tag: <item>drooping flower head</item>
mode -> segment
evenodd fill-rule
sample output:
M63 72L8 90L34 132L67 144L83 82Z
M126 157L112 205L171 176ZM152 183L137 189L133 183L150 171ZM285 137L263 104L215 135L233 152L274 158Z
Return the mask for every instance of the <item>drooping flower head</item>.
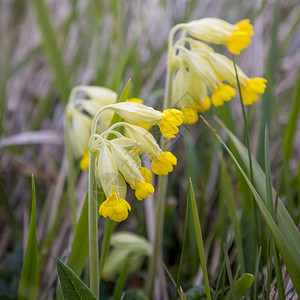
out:
M68 104L66 108L66 120L69 124L70 140L74 154L76 158L81 158L80 167L84 170L88 170L88 145L91 132L92 123L95 113L101 108L107 105L115 103L117 99L117 94L114 92L106 88L93 86L77 86L72 91L70 95ZM107 111L101 120L97 125L97 132L100 133L107 129L110 124L113 114L111 111Z
M127 190L126 181L135 192L135 195L138 200L142 200L154 193L154 188L150 182L153 176L150 170L142 166L138 150L145 153L152 161L152 171L158 175L166 175L173 170L173 166L177 163L175 156L169 152L163 152L150 132L144 128L138 125L143 124L158 125L163 135L169 138L174 137L178 131L178 127L182 122L182 113L175 109L168 109L162 112L155 110L140 103L132 102L122 102L104 106L96 113L92 126L92 135L89 143L90 151L97 154L98 158L96 165L96 179L100 187L102 187L107 199L100 205L99 214L118 222L126 219L131 208L129 204L125 199ZM126 120L126 122L119 122L112 125L105 131L100 134L95 134L98 119L102 118L102 114L109 110L116 113ZM122 127L125 129L126 136L116 130Z
M229 51L233 54L238 54L249 45L253 34L253 29L248 20L243 20L235 24L231 24L225 21L214 18L206 18L174 26L170 33L169 40L168 67L172 70L173 78L172 104L180 109L183 114L183 123L192 124L198 120L197 112L202 112L210 108L211 103L215 106L221 106L226 102L231 100L236 94L237 83L235 70L233 62L225 56L215 52L213 48L207 45L205 42L226 45ZM260 94L264 92L266 85L266 80L263 78L249 78L237 65L237 71L241 88L243 101L245 105L249 105L258 100ZM173 44L174 34L181 29L181 37Z

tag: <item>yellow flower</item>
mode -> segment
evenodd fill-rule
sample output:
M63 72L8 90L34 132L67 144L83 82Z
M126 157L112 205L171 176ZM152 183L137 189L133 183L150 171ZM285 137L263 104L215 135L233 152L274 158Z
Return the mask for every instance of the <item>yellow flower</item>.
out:
M81 112L81 110L77 108L74 104L68 104L66 110L66 118L67 118L66 122L70 122L70 139L73 151L76 158L83 157L88 146L90 136L91 132L92 120L89 116Z
M186 108L182 108L181 111L183 115L183 123L188 124L193 124L197 122L198 118L197 110L191 107L184 107Z
M162 112L156 110L152 108L139 103L129 102L121 102L115 104L106 106L102 111L105 109L110 109L114 111L118 114L124 119L130 122L135 123L145 123L153 125L159 125L160 128L163 135L167 138L175 137L175 134L179 132L177 126L180 126L182 123L182 113L175 109L168 109Z
M77 86L71 91L68 104L66 108L66 121L70 123L70 139L74 153L77 158L84 157L86 151L91 133L92 121L95 114L102 107L115 103L117 99L117 94L107 88L90 86ZM107 111L97 126L97 132L103 132L109 126L114 112ZM89 98L85 99L75 99L77 94L78 93L84 93Z
M223 20L215 18L205 18L190 22L186 24L182 24L179 28L186 30L189 35L193 37L209 43L222 44L226 45L229 51L234 54L240 54L240 51L247 47L250 43L253 35L253 28L247 19L241 21L233 25Z
M142 123L153 124L151 125L157 124L157 120L161 119L161 112L158 111L152 108L139 103L129 102L120 102L115 104L106 106L105 109L110 109L114 111L118 114L124 119L130 122L135 123Z
M106 195L112 195L113 190L122 198L126 197L127 188L124 179L118 170L117 165L113 156L107 145L105 140L102 140L99 152L96 171L96 179L98 183L102 188Z
M161 113L162 119L158 120L158 124L162 134L167 138L175 138L175 134L179 133L178 125L179 127L182 123L182 112L176 109L166 109Z
M166 175L173 170L173 166L177 164L177 160L175 156L170 152L161 152L159 156L153 159L151 167L153 172L158 175Z
M141 167L140 170L141 173L146 183L151 183L152 177L153 179L153 175L152 173L149 169L145 167Z
M253 28L251 24L250 25L249 20L245 19L235 24L238 28L237 30L232 33L229 37L229 41L225 42L225 44L230 52L237 55L240 54L240 51L247 47L250 43L251 42L251 38L253 35Z
M154 138L148 131L143 128L123 122L115 124L111 126L111 130L112 129L119 126L124 126L127 131L129 136L134 140L139 141L139 146L138 144L139 149L149 156L152 161L152 170L155 174L160 175L166 175L173 170L173 165L177 165L177 159L172 153L168 152L162 152L162 151ZM151 181L151 175L147 169L140 168L140 171L143 177L145 182L148 183ZM132 184L133 186L136 184Z
M211 100L215 107L216 106L220 106L224 104L224 101L230 101L231 99L236 93L235 89L230 86L225 84L220 84L217 89L213 91L213 93L211 97Z
M197 112L202 112L210 108L210 100L207 95L207 88L203 81L190 70L189 70L184 66L179 68L173 80L172 105L179 107L183 115L182 121L186 124L194 124L198 119Z
M265 90L267 80L263 78L251 78L253 79L245 80L245 85L241 85L241 90L243 101L245 105L250 105L254 102L258 100L259 96L259 94L263 94Z
M106 218L107 217L116 222L120 222L125 220L128 216L128 211L131 211L131 208L129 204L126 200L121 198L116 192L113 188L111 195L108 195L107 199L101 204L99 210L99 214Z
M154 193L154 187L149 183L144 182L146 181L136 181L135 186L133 187L135 190L135 195L138 200L142 200L147 198L150 195Z
M89 169L89 150L87 149L86 148L85 153L83 157L80 161L80 166L81 170L85 171Z
M132 189L135 189L135 195L138 200L142 200L148 197L149 195L154 193L154 187L150 184L153 177L153 176L150 170L144 167L140 167L139 169L141 174L143 178L143 181L135 181L135 183L134 185L130 185Z
M211 100L207 95L205 98L204 96L204 101L202 102L201 103L199 106L195 105L195 109L199 112L203 112L208 110L211 106Z
M136 180L142 182L143 178L139 170L140 166L141 168L141 163L140 159L137 155L133 156L133 152L129 151L123 147L118 144L118 139L114 139L110 141L107 141L107 145L108 144L115 162L118 170L123 176L126 181L130 184L134 184ZM127 138L123 138L124 141ZM136 149L136 144L135 147Z
M149 131L152 127L152 125L151 124L143 123L134 123L126 120L124 121L134 125L141 127ZM128 99L127 102L137 103L142 104L144 103L142 99L136 98L130 98L132 99Z

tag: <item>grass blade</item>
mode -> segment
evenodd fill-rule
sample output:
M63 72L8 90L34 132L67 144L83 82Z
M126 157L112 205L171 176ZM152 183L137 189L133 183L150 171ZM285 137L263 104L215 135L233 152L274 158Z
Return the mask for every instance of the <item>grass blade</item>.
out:
M69 90L70 90L69 84L69 80L66 74L65 69L63 62L63 58L58 46L53 26L50 19L50 13L47 5L44 0L31 0L32 3L35 9L39 26L41 31L41 34L43 38L43 43L44 49L48 58L50 66L54 75L54 79L61 99L66 103L68 99Z
M286 161L288 162L292 154L294 140L297 127L297 122L299 121L300 101L300 73L297 81L296 88L295 96L293 104L291 110L287 125L286 126L286 130L284 135L283 148L283 154Z
M233 192L231 186L232 186L229 179L229 175L227 171L225 163L223 158L221 158L221 191L222 199L223 197L225 203L227 203L229 217L233 226L235 238L235 242L237 249L237 255L238 263L240 266L240 270L242 274L245 273L245 266L243 253L244 253L243 249L241 228L239 220L236 213L235 202Z
M176 287L175 298L176 300L176 298L177 293L180 297L179 292L179 284L180 280L181 270L183 259L186 242L187 237L188 223L189 202L187 198L186 206L185 221L184 231L183 242L182 248L179 265L178 270L177 279L175 287Z
M236 298L235 283L232 274L231 270L230 261L228 256L227 249L225 244L224 242L223 247L224 253L226 266L227 272L228 277L230 286L230 294L233 299L234 300L238 299Z
M24 259L18 291L18 299L23 300L32 300L37 299L38 292L39 274L39 260L38 245L36 235L36 198L34 178L32 174L32 204L30 224L28 240Z
M199 256L202 269L203 273L204 283L206 292L207 300L211 300L211 296L210 291L208 276L206 265L205 257L204 248L201 231L201 227L199 218L198 213L197 205L196 203L194 191L192 183L191 178L189 178L190 190L190 198L193 216L195 230L198 249Z
M228 153L234 162L245 179L256 201L256 203L272 235L277 247L280 254L286 266L296 291L300 296L300 256L298 255L299 249L294 250L293 248L300 238L300 234L298 231L294 234L294 223L290 224L291 223L284 219L280 221L285 225L280 227L279 227L270 213L267 204L267 200L266 193L262 198L256 189L252 184L243 169L240 165L235 157L221 138L218 134L205 119L201 116L202 119L205 123L212 131L225 148ZM286 219L291 218L290 217L285 208L279 199L278 206L278 221L286 211L287 216ZM260 175L259 170L258 164L256 169L254 166L255 178ZM293 239L297 242L290 243L289 239ZM244 149L244 155L246 155L246 149ZM247 166L247 159L246 164Z
M294 223L290 215L280 199L278 199L277 218L277 226L278 228L285 238L287 243L294 254L298 264L300 265L300 237L298 229ZM232 142L232 144L236 151L236 153L239 153L239 163L237 163L238 169L244 167L243 172L249 174L247 153L247 149L245 147L231 131L225 126L221 120L217 119L217 122L220 124L227 134ZM263 171L257 161L253 157L254 180L254 184L256 191L259 195L263 201L267 207L267 198L266 183L265 175ZM213 128L212 129L219 140L224 146L225 144ZM275 197L276 193L274 188L272 186L273 203L275 203ZM248 184L248 177L245 173L243 176ZM229 147L225 146L230 152L232 154L228 148ZM235 161L238 157L234 157Z
M265 155L265 164L266 182L266 186L267 194L269 209L271 213L273 218L275 218L273 203L272 198L272 194L271 173L270 168L269 147L269 138L268 127L266 123L265 132L265 147L264 151ZM271 240L271 249L270 253L274 252L275 272L277 280L277 284L279 297L280 300L285 299L285 295L283 281L281 271L281 266L278 251L275 246ZM268 275L268 291L269 289L269 285L271 277L271 272L269 272ZM269 259L271 264L272 260L272 255L270 255ZM268 293L267 298L269 295Z

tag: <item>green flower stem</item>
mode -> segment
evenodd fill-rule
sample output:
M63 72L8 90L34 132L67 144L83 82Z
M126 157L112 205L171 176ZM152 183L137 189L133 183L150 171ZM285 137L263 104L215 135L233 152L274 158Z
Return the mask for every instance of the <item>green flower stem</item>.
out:
M115 222L108 218L105 220L105 224L103 238L101 249L99 271L100 277L103 270L104 265L107 254L109 249L110 243L110 239L115 227Z
M164 225L165 203L166 193L167 189L168 177L166 176L159 176L158 180L157 197L156 212L155 235L154 239L153 252L150 260L149 267L147 284L146 289L149 299L153 299L153 295L155 284L155 279L158 267L159 259L162 259L162 251L163 229ZM167 73L163 110L171 106L171 96L172 86L173 70L167 69ZM161 139L161 148L163 151L167 151L169 147L168 140L162 136Z
M248 156L250 172L250 179L252 184L254 184L253 168L252 161L250 143L249 131L247 121L246 115L245 108L243 101L240 84L236 65L235 61L234 56L232 56L236 77L239 93L241 106L245 130L246 142L247 147L248 151ZM259 234L258 231L258 221L256 207L254 198L252 197L253 204L256 232L256 241L258 241Z
M90 152L89 159L88 189L88 211L89 233L89 258L90 280L90 288L97 300L99 297L99 273L98 269L99 265L98 250L98 222L97 199L97 187L95 177L95 168L96 156Z
M75 174L73 154L71 147L70 132L70 120L66 113L65 122L65 146L67 155L68 163L68 183L67 187L69 202L70 200L71 212L72 226L73 232L75 232L76 224L76 215L77 209L75 193L75 180L76 182Z

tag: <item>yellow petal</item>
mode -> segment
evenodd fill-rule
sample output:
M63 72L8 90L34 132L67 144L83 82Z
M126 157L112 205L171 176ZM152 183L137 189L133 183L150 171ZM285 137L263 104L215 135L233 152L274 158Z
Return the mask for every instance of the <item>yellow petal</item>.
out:
M151 164L152 170L153 172L158 175L167 175L168 173L173 171L173 165L175 165L177 164L177 160L175 156L170 152L161 152L159 156L152 161L152 166Z
M183 118L182 112L176 109L167 109L161 113L162 119L158 121L159 127L163 135L167 138L173 138L176 136L174 135L178 133L178 128L182 123L182 116Z
M118 222L124 221L128 216L128 211L132 210L128 202L124 199L120 198L118 194L113 189L112 195L108 195L107 199L102 203L99 209L99 213L104 217L108 217L112 220Z

